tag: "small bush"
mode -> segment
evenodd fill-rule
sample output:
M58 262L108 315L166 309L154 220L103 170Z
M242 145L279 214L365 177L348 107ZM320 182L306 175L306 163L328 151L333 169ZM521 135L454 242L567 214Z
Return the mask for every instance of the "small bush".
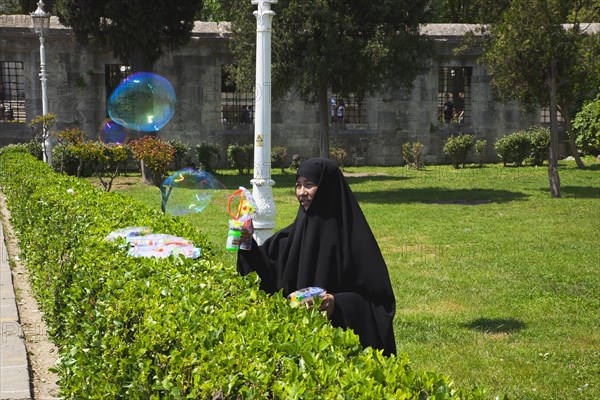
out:
M348 157L348 153L343 148L339 147L331 147L330 149L330 153L331 159L335 161L342 170L344 169L347 164Z
M189 153L191 148L189 144L182 142L179 138L173 139L166 142L174 148L174 155L173 159L174 169L178 170L185 166L187 166L190 162Z
M287 156L287 148L285 147L280 146L276 146L272 148L271 153L271 160L273 164L274 167L278 167L280 168L282 173L285 173L286 160Z
M495 143L495 147L501 160L505 166L509 163L513 163L516 165L523 165L525 159L529 156L530 150L530 142L528 136L522 131L518 131L498 139Z
M514 132L499 139L495 143L495 147L501 160L505 166L509 163L513 163L518 166L524 165L525 161L529 159L535 165L542 165L544 160L547 159L550 140L550 134L548 128L532 127L527 129Z
M253 145L248 145L230 144L227 149L227 156L231 166L235 169L237 169L239 174L249 174L253 164L253 153L254 149Z
M135 159L142 161L152 174L152 183L159 188L167 174L169 164L173 161L175 150L172 146L159 138L154 136L147 136L133 141L129 145Z
M474 135L468 134L460 134L458 135L452 135L446 142L443 149L444 153L448 156L454 168L458 168L466 163L469 152L474 146Z
M539 166L543 165L544 161L548 159L549 154L550 138L550 132L548 128L536 127L530 127L526 132L527 136L528 135L531 147L530 150L530 156L532 160L533 165Z
M422 154L423 144L417 142L413 143L407 142L402 145L402 155L404 160L406 164L409 168L414 168L419 169L423 167Z
M585 104L580 112L575 117L572 124L574 132L577 135L576 140L577 147L585 154L596 155L600 155L600 94L595 100Z
M221 150L220 146L216 144L201 143L196 146L195 149L200 168L208 172L214 172L216 168L220 161L220 156Z
M480 167L483 163L483 162L485 155L485 149L487 144L487 140L479 140L475 142L475 151L477 155L477 161Z

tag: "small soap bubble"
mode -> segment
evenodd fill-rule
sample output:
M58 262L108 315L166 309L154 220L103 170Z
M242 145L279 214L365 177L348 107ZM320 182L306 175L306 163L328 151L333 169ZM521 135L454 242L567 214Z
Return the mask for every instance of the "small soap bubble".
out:
M106 119L102 124L99 130L98 139L102 142L106 144L125 144L130 137L130 130L124 126L117 123L111 119Z
M167 124L174 114L175 110L176 97L172 85L163 77L154 73L140 72L131 75L124 79L111 95L108 104L108 113L112 120L125 127L132 130L148 132L154 132L159 130Z
M176 172L164 180L161 186L162 203L165 213L176 216L202 212L211 202L214 196L219 193L226 197L225 186L211 174L205 171L191 168L186 168Z

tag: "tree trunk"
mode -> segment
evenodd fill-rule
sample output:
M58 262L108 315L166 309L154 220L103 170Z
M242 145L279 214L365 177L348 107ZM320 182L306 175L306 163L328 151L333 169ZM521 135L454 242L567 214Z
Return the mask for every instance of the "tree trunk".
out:
M567 136L568 134L570 148L572 155L576 161L577 167L581 169L585 169L585 165L581 159L577 150L576 139L576 135L572 127L570 116L568 112L561 112L564 120ZM562 111L562 106L561 109Z
M318 104L319 114L320 132L321 130L320 139L320 157L329 158L330 153L329 152L330 149L329 144L329 115L330 107L328 99L328 85L325 80L321 79L319 87Z
M557 72L556 59L553 58L548 78L548 86L550 93L550 143L549 156L548 173L551 195L554 198L560 198L560 179L558 171L558 131L557 108Z

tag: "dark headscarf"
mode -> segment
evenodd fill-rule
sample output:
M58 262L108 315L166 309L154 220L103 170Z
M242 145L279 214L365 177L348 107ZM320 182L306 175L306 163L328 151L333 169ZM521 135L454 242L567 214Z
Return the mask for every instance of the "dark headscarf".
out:
M270 294L282 289L284 295L305 287L316 286L324 288L335 297L335 310L331 318L333 325L353 329L359 336L363 345L383 349L385 354L395 354L395 345L392 322L395 312L395 301L386 265L374 236L343 174L334 162L323 158L314 158L303 161L296 176L303 176L319 186L307 211L300 205L294 222L265 241L263 245L253 251L239 251L238 269L243 275L255 269L261 278L261 287Z

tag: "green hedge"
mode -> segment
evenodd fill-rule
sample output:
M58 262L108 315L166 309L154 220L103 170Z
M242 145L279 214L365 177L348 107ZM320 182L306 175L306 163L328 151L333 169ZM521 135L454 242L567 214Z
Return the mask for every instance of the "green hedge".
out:
M268 296L258 289L258 279L255 273L245 278L238 276L234 266L224 265L214 258L203 235L182 220L168 217L117 194L103 192L76 178L54 173L47 165L20 151L6 149L0 152L0 188L5 195L38 300L48 322L51 335L60 349L60 360L57 369L60 375L61 397L68 398L182 399L263 398L483 399L485 391L456 389L449 378L434 372L413 370L406 356L388 358L375 351L362 349L353 332L332 328L322 313L292 306L281 296ZM203 256L199 261L181 258L153 259L127 257L125 250L103 240L110 231L127 226L149 226L156 232L185 236L203 248Z

